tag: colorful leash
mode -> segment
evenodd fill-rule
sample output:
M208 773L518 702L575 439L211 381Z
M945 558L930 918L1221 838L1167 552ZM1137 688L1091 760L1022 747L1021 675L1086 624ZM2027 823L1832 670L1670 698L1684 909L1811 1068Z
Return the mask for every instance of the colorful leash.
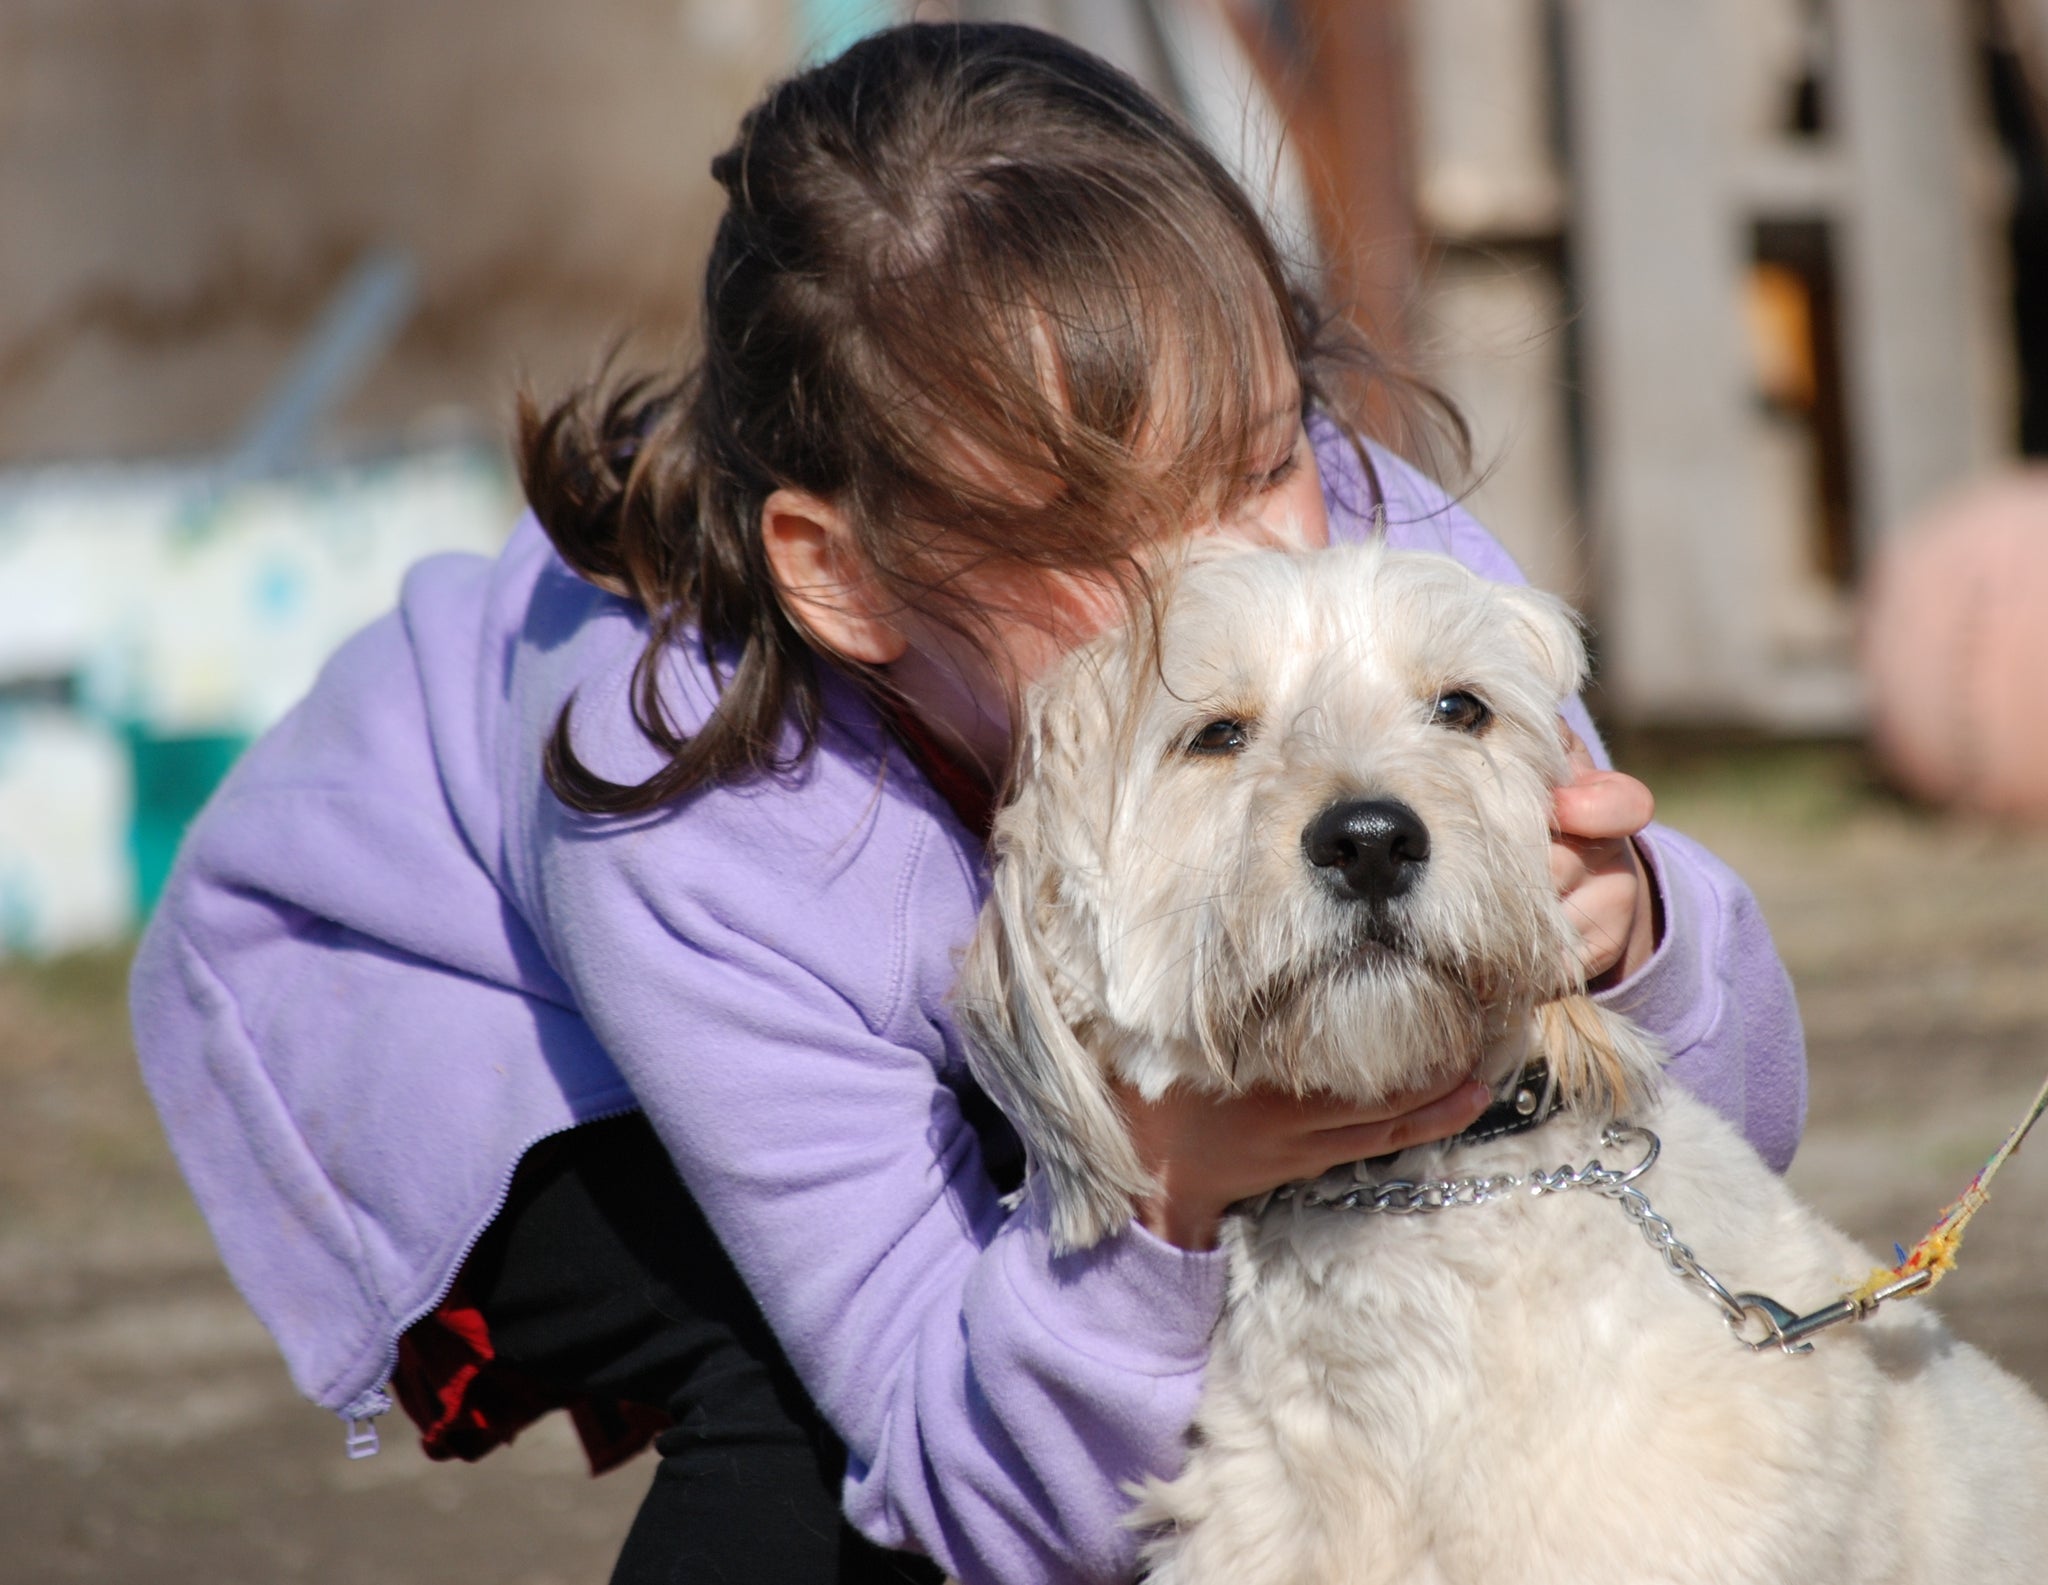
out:
M1910 1292L1925 1292L1956 1266L1958 1249L1968 1223L1989 1200L1989 1182L2017 1149L2033 1126L2048 1109L2048 1082L2044 1082L2026 1114L1982 1167L1962 1195L1952 1202L1925 1236L1891 1269L1877 1269L1849 1298L1866 1303L1883 1290L1922 1272L1930 1273L1924 1283L1917 1283Z
M1775 1347L1790 1355L1812 1352L1812 1336L1835 1325L1866 1319L1886 1301L1925 1292L1956 1265L1957 1253L1966 1226L1989 1199L1989 1183L2048 1108L2048 1081L2044 1083L2025 1115L1975 1176L1966 1191L1947 1207L1938 1221L1910 1252L1900 1250L1900 1262L1892 1268L1874 1270L1862 1285L1840 1299L1806 1315L1796 1314L1766 1295L1746 1293L1731 1296L1742 1315L1734 1324L1736 1338L1756 1352Z

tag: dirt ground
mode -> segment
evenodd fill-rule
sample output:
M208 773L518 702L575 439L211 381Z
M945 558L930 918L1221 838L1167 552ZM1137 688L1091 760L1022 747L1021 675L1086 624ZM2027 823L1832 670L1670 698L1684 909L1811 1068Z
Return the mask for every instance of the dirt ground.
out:
M593 1483L560 1417L477 1467L430 1465L394 1430L377 1459L345 1461L339 1424L296 1400L264 1336L225 1281L164 1149L133 1071L120 1003L121 954L0 970L0 1538L0 1580L229 1585L484 1580L524 1585L602 1581L651 1467L643 1461ZM1873 790L1853 752L1805 749L1647 756L1667 820L1701 837L1752 881L1800 990L1813 1055L1812 1120L1792 1180L1826 1211L1877 1248L1912 1241L1993 1146L2048 1070L2048 838L1932 818ZM2048 1391L2048 1141L2015 1159L1939 1299L1957 1330Z

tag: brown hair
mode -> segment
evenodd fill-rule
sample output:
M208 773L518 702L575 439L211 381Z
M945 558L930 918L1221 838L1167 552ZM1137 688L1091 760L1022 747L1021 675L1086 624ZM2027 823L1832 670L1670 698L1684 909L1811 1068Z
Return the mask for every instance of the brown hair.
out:
M781 604L760 537L759 514L774 489L797 488L839 505L876 580L895 599L975 637L979 614L952 587L962 566L984 561L1106 574L1132 592L1143 584L1136 547L1246 493L1272 402L1275 365L1299 374L1304 407L1356 413L1359 392L1396 377L1298 290L1252 206L1213 154L1126 76L1056 36L1008 25L909 24L880 33L770 90L711 168L729 198L706 267L699 362L676 379L593 380L544 413L521 397L517 445L525 493L561 555L580 574L644 607L650 630L634 679L634 719L668 763L640 784L612 784L576 759L565 706L546 752L546 780L563 802L587 812L644 812L706 785L789 768L780 743L793 718L801 757L814 747L821 712L819 653ZM716 710L693 735L675 726L658 687L664 651L692 634L720 686ZM886 679L849 666L867 686L886 693Z

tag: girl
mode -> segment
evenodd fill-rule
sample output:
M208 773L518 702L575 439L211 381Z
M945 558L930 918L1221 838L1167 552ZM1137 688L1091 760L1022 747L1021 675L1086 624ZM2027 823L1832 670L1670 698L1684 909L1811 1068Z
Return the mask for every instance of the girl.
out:
M520 458L534 512L494 563L443 557L413 570L398 610L343 648L308 699L246 757L195 828L135 965L134 1006L146 1075L226 1261L310 1397L356 1422L379 1413L392 1374L436 1452L471 1456L552 1403L571 1405L597 1458L661 1425L662 1462L618 1579L929 1577L839 1527L838 1500L862 1535L977 1581L1119 1580L1132 1568L1122 1484L1175 1465L1222 1294L1216 1221L1234 1199L1466 1125L1487 1097L1463 1081L1368 1112L1315 1097L1174 1095L1129 1117L1157 1187L1125 1232L1081 1256L1055 1256L1034 1197L1007 1209L1015 1142L968 1081L946 995L981 889L980 824L1004 771L1014 691L1143 588L1149 558L1193 530L1305 545L1383 530L1512 579L1508 558L1438 490L1347 426L1370 361L1333 335L1290 284L1252 209L1211 157L1127 79L1051 36L1001 27L905 26L772 90L713 169L730 200L707 269L700 364L671 383L631 383L521 415ZM1801 1124L1803 1058L1786 980L1746 891L1707 854L1647 822L1647 792L1591 765L1558 798L1557 877L1583 922L1588 977L1669 1046L1678 1072L1782 1165Z

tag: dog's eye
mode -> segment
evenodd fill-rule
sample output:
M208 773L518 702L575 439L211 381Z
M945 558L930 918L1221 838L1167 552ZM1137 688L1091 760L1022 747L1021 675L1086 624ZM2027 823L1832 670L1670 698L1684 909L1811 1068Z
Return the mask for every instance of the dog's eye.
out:
M1226 755L1238 753L1247 747L1250 740L1250 730L1247 723L1231 717L1208 722L1186 743L1186 752L1195 755Z
M1460 689L1440 694L1432 708L1432 720L1437 724L1468 733L1478 733L1492 720L1492 712L1485 702L1472 693Z

